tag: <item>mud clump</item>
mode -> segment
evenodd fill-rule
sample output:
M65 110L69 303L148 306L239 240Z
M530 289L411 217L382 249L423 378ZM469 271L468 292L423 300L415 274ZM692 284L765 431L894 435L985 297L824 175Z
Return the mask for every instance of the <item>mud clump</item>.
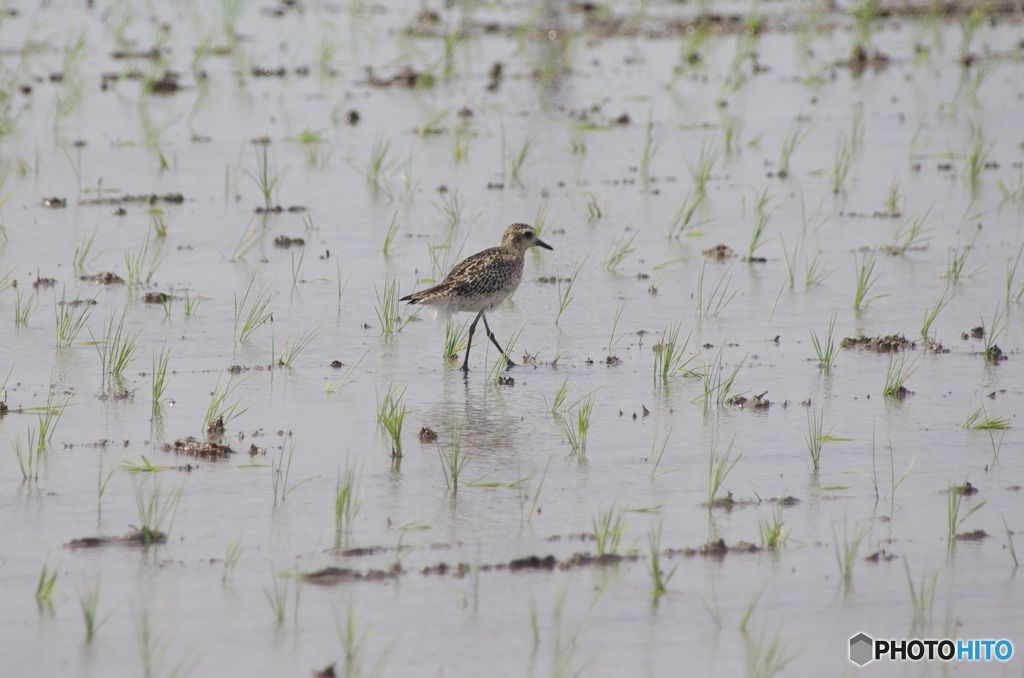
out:
M51 277L38 277L33 283L33 288L38 289L46 289L54 287L56 284L56 279Z
M202 441L190 436L184 439L179 439L172 443L166 443L162 446L164 451L209 460L227 460L235 452L230 446L214 441Z
M146 80L145 85L145 89L148 93L155 94L173 94L183 89L179 81L179 74L173 71L166 71L160 77Z
M374 569L362 570L332 566L302 575L304 580L309 583L325 586L330 586L345 582L360 581L383 581L397 578L402 572L400 565L395 563L387 570Z
M557 564L557 560L552 554L544 557L534 555L509 561L508 568L510 571L533 570L553 570Z
M982 529L976 529L976 530L956 534L956 541L962 541L975 542L985 540L989 535Z
M102 285L107 285L124 284L125 280L115 273L111 272L102 272L97 274L80 276L80 280Z
M418 436L421 443L428 444L435 442L438 438L438 434L431 428L424 426L419 432Z
M96 198L89 199L81 201L81 204L90 206L101 205L144 204L153 205L158 203L175 204L181 204L185 201L182 193L171 193L161 194L151 193L149 194L126 194L119 196Z
M703 251L704 256L714 261L722 262L737 256L734 250L725 244L718 244L718 245Z
M987 348L984 355L987 362L992 363L996 363L1007 360L1008 358L999 346L994 344L988 348Z
M274 238L273 242L275 247L286 249L296 246L305 246L305 239L298 237L293 238L286 235L281 235Z
M53 209L62 209L67 207L67 199L60 197L48 197L42 199L42 206Z
M968 481L965 481L965 483L961 485L954 485L949 488L949 493L954 495L965 496L973 496L979 492L978 488Z
M864 336L844 338L841 342L841 347L845 349L856 349L873 350L880 353L890 353L916 349L917 342L909 340L902 334L895 334L886 336L868 337Z
M887 562L897 558L897 556L889 553L883 549L875 552L864 558L865 561L874 563L883 562Z
M133 531L123 536L96 536L73 539L64 546L72 549L89 548L97 548L107 546L139 546L146 547L156 544L164 544L168 539L164 532L145 528Z
M161 292L148 292L143 296L142 301L147 304L157 304L162 305L171 301L173 297L167 293Z
M366 66L366 79L363 83L375 87L380 87L384 88L396 85L411 89L432 87L435 83L434 76L428 73L420 72L409 66L404 67L391 76L377 76L372 67Z
M741 395L730 398L726 401L729 405L742 409L763 410L768 410L771 406L771 401L766 398L767 391L754 395L749 399Z

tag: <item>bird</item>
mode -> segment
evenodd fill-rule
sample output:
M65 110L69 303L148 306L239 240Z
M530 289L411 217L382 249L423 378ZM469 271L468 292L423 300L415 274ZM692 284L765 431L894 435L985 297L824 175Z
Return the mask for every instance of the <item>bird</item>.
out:
M554 248L538 238L533 226L523 223L513 223L506 228L499 246L486 249L467 258L456 265L438 285L402 297L400 301L426 306L445 316L460 312L477 313L469 328L465 357L461 369L464 374L468 374L470 349L477 324L482 318L488 338L505 358L508 368L516 365L508 356L489 327L485 313L494 309L515 292L522 279L525 252L534 246L550 250Z

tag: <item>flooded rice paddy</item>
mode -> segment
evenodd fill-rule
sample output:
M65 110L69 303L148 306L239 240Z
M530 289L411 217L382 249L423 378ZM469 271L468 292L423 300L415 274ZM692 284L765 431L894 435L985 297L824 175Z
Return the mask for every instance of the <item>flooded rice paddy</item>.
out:
M0 13L0 379L5 377L0 414L0 624L7 675L682 675L851 675L849 636L1019 639L1022 455L1024 264L1024 46L1020 3L500 3L124 2L3 3ZM438 280L461 258L497 243L506 224L534 223L555 251L529 251L521 289L488 319L520 366L506 371L478 333L467 379L457 368L465 336L393 302ZM969 666L874 664L874 675L966 673ZM1018 658L984 672L1020 675Z

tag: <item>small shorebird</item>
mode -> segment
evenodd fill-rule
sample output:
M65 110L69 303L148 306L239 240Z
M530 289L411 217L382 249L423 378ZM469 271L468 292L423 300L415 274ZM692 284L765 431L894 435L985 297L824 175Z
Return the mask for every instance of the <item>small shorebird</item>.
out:
M478 321L483 319L487 336L505 358L509 367L516 366L498 342L488 324L485 313L495 308L516 290L522 279L525 252L532 247L537 246L550 250L554 249L536 237L533 227L522 223L514 223L505 230L500 246L489 248L471 256L456 265L438 285L403 297L400 301L431 307L441 315L447 316L459 312L473 312L477 314L470 326L465 357L461 370L467 374L471 344Z

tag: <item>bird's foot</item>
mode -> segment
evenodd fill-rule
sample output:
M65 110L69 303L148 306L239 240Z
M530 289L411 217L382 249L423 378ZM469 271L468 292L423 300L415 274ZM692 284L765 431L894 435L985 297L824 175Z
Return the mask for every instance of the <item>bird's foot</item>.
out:
M469 370L468 363L469 362L465 362L459 369L463 372L464 375L468 375Z
M518 366L518 364L513 361L506 356L506 370L513 368Z

